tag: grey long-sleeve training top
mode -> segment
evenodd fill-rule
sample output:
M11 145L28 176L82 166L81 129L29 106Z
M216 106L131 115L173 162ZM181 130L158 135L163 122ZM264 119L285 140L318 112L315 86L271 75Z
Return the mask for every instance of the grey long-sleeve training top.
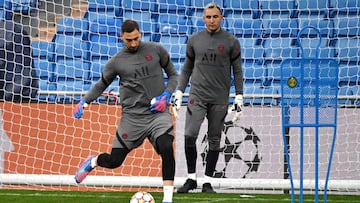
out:
M164 47L157 43L151 42L146 42L142 41L140 44L138 49L135 53L129 52L127 48L125 47L109 60L104 69L101 78L89 91L84 97L85 101L89 103L99 97L102 93L118 75L120 78L120 100L123 113L142 114L151 114L149 108L151 99L156 96L159 96L162 92L166 90L172 94L177 85L178 78L178 74L170 58L168 53ZM168 77L166 86L164 79L164 71Z
M241 63L241 57L240 44L237 38L231 34L223 30L215 33L211 33L206 30L203 30L191 36L188 41L186 51L186 58L180 77L178 90L184 92L191 76L190 96L192 93L204 102L215 104L227 104L229 99L229 94L231 82L231 72L233 72L235 91L236 94L243 94L243 77Z

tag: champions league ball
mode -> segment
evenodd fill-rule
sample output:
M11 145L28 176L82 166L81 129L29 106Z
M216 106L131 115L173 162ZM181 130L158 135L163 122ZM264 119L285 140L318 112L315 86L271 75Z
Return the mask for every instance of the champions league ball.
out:
M155 201L153 197L150 193L141 191L137 192L131 197L130 202L131 203L155 203Z

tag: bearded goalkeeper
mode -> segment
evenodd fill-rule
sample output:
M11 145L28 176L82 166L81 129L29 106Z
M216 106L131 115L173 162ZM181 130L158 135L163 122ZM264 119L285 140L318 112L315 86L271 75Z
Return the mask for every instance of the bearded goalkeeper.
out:
M163 192L164 190L163 203L171 203L173 195L173 184L175 172L175 163L173 145L174 136L172 119L168 107L169 101L172 93L177 85L178 75L170 59L168 52L159 44L151 42L141 42L141 33L137 22L132 20L125 20L121 27L121 38L124 43L125 47L109 60L105 67L100 80L96 83L76 106L74 110L74 117L78 119L82 117L84 107L101 95L103 91L107 88L116 77L120 76L120 102L122 106L122 116L115 135L111 153L101 153L98 155L90 156L79 168L76 173L75 178L76 183L81 183L91 171L98 167L113 169L121 166L129 152L143 143L144 139L148 139L162 159ZM167 85L165 86L163 71L167 74L168 78Z

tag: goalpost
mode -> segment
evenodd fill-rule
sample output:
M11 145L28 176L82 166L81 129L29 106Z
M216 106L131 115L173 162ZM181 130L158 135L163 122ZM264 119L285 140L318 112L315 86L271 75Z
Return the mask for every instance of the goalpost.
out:
M172 61L179 72L184 61L186 41L190 35L204 28L201 16L203 7L210 1L172 0L65 0L61 5L53 1L20 0L16 1L5 0L0 13L3 22L12 23L12 27L0 26L0 33L8 33L0 36L0 66L0 82L3 92L0 104L0 188L24 188L41 189L126 191L140 187L154 189L162 187L160 158L147 141L138 149L131 152L121 167L111 170L98 167L79 185L75 185L74 174L77 168L87 156L110 151L115 131L121 115L118 93L120 79L116 79L101 97L92 103L85 111L82 119L74 119L72 113L75 104L100 77L101 71L108 59L124 46L118 37L122 20L132 18L140 23L144 41L161 42L170 53ZM283 0L251 0L245 1L215 0L223 9L224 19L223 28L237 36L242 46L245 107L240 121L233 125L225 125L221 145L222 149L214 176L214 189L229 192L239 191L275 193L287 191L291 188L282 139L280 80L280 63L287 58L300 58L300 49L295 38L300 29L310 25L319 28L324 43L320 45L319 58L334 58L339 64L338 100L337 135L330 177L327 187L330 193L360 194L360 147L358 143L360 128L360 72L358 67L360 63L358 48L360 44L359 31L360 5L332 0L324 0L315 5L311 1ZM186 102L180 110L180 118L175 121L176 135L175 143L176 165L175 187L182 185L187 178L183 136L186 106ZM306 191L314 192L315 188L313 174L315 169L313 131L306 131L303 138L304 180L302 186ZM319 191L324 189L327 166L331 143L331 133L323 130L320 134L320 147L318 168L319 174ZM299 189L299 178L300 140L298 131L290 130L289 135L290 156L295 188ZM197 172L200 186L203 182L204 164L207 146L205 140L207 125L206 120L199 133ZM317 37L310 33L301 36L303 49L309 56L314 55ZM20 71L14 67L23 67L36 72L36 76ZM38 90L34 98L24 92L26 88ZM25 58L32 58L33 65L24 65ZM38 82L38 88L27 81ZM21 58L5 58L13 55ZM30 44L25 43L26 39L30 39ZM13 36L3 40L5 36Z

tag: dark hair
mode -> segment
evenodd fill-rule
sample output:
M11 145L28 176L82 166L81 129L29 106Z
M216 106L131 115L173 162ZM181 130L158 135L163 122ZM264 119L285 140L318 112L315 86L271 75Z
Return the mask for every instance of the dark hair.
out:
M217 8L220 12L222 15L222 11L220 7L220 6L213 2L211 2L206 5L204 10L209 9Z
M134 31L135 30L139 30L139 26L137 22L133 20L125 20L122 25L121 28L121 32L127 32L129 33Z

